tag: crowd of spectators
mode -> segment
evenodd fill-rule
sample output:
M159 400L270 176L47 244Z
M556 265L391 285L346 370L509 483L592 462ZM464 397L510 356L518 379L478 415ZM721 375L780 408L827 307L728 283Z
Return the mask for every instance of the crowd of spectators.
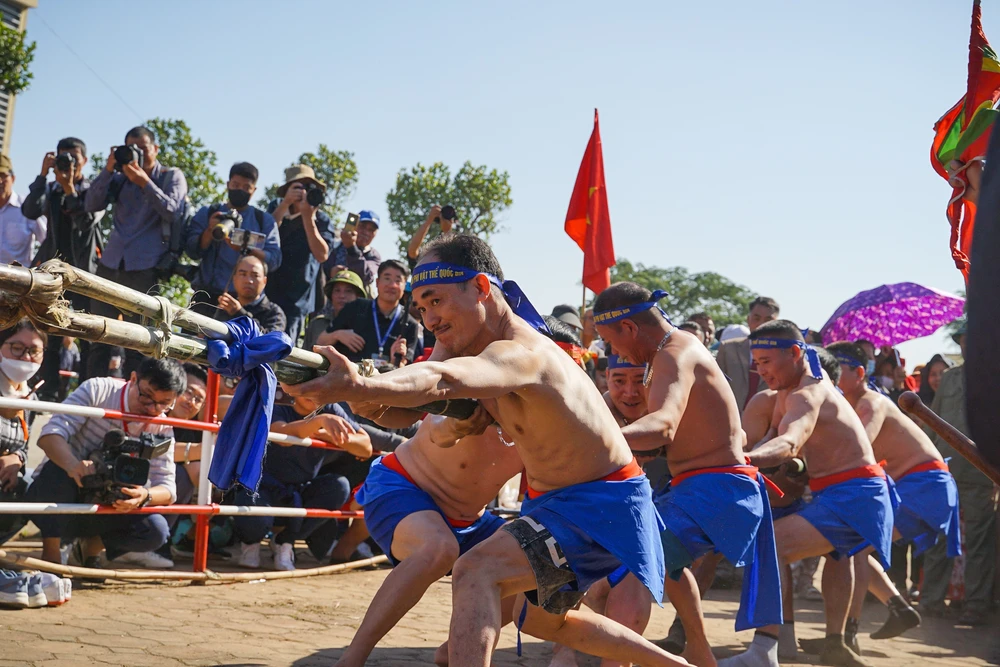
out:
M296 346L333 345L352 360L371 359L383 369L418 362L433 349L434 339L410 304L407 282L426 237L450 232L456 220L451 206L432 206L401 259L384 259L374 245L381 219L372 209L350 214L340 229L321 209L326 187L307 164L289 166L275 199L262 208L250 204L257 188L258 169L247 161L230 168L225 200L192 211L183 172L159 164L156 137L144 126L127 131L124 146L112 147L106 164L92 183L82 174L88 159L84 142L71 136L58 141L23 200L14 193L14 166L0 155L0 262L35 266L54 258L145 293L178 271L182 253L195 294L191 307L218 320L251 317L262 332L284 331ZM52 415L40 430L38 446L45 459L28 470L29 423L23 410L0 410L0 501L92 502L91 482L98 473L108 441L164 436L173 438L151 458L146 485L121 485L112 505L120 509L193 502L199 485L202 434L197 430L63 414ZM0 334L0 396L62 400L68 404L182 419L202 419L207 394L205 369L193 364L146 358L133 351L43 334L26 319ZM268 444L260 489L234 491L217 500L228 503L337 509L356 507L352 497L378 452L390 452L414 432L386 430L352 413L348 404L316 405L300 400L278 402L273 409L272 431L328 442L337 450ZM193 522L185 517L126 513L120 516L45 515L32 518L41 533L44 559L97 567L105 561L161 569L193 554ZM276 569L294 570L297 557L333 563L370 556L375 548L362 521L294 520L249 516L214 522L209 556L230 559L243 568L262 567L261 544L267 540ZM991 602L996 555L996 490L986 477L935 437L957 480L966 528L965 613L985 614ZM944 419L965 433L963 366L957 356L938 355L909 373L898 351L864 342L871 386L893 398L912 389ZM749 304L746 322L717 327L710 313L694 312L677 325L709 347L728 378L741 410L764 385L752 360L747 336L763 323L779 318L779 304L760 296ZM610 348L596 335L592 311L562 304L546 319L602 392L608 390ZM923 609L944 615L952 564L941 545L914 563L898 552L891 574L902 588L922 580ZM73 308L128 320L136 316L74 294ZM23 528L27 518L0 514L0 544ZM813 567L807 563L797 569L796 591L810 596ZM102 216L110 216L111 232L105 244L97 230ZM638 384L627 389L614 385L613 392L638 394ZM234 383L226 381L222 393L231 395ZM221 416L228 403L224 394L218 407ZM964 351L964 331L955 336Z

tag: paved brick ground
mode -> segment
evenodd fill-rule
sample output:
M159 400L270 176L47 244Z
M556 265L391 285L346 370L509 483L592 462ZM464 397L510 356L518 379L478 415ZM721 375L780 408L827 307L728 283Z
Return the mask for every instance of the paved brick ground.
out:
M320 578L251 584L197 586L146 584L115 584L77 589L71 602L59 608L0 612L0 666L73 667L80 665L166 666L245 665L306 666L332 664L351 638L386 570L348 573ZM956 628L943 620L929 619L923 627L904 638L879 642L867 640L873 667L932 665L1000 665L999 623L982 629ZM434 585L418 606L387 636L369 664L383 666L431 664L434 649L445 639L450 611L450 581L446 579ZM719 656L730 654L751 638L750 633L733 634L732 621L739 600L735 592L713 591L706 606L711 638ZM504 630L494 665L546 666L551 652L550 646L525 637L524 657L516 658L514 633ZM802 603L799 607L799 637L820 637L822 617L818 603ZM646 637L662 638L674 616L671 607L655 609ZM874 630L883 618L883 609L869 606L864 631ZM580 665L596 665L598 661L584 658Z

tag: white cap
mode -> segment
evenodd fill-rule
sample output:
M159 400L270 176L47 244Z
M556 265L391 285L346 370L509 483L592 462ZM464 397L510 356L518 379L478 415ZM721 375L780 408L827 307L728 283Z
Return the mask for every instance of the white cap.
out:
M731 324L724 328L720 336L720 342L725 342L729 340L740 338L745 338L749 336L750 332L749 328L745 325L741 324Z

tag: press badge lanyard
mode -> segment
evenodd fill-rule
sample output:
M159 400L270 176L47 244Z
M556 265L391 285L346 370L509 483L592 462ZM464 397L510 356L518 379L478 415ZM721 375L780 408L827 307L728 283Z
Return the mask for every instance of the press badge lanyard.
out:
M383 355L384 346L388 339L395 325L399 318L401 310L401 306L397 304L394 310L392 319L384 336L382 334L378 319L377 300L372 300L372 312L373 320L378 346L378 353L380 357Z

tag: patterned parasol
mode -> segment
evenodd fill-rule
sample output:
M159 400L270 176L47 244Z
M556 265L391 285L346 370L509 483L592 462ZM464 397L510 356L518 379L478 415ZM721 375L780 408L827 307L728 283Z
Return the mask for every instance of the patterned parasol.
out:
M876 346L896 345L903 342L931 335L941 327L962 316L965 300L957 296L932 288L922 286L915 283L905 282L880 286L860 293L841 305L821 329L824 345L839 341L869 340Z

